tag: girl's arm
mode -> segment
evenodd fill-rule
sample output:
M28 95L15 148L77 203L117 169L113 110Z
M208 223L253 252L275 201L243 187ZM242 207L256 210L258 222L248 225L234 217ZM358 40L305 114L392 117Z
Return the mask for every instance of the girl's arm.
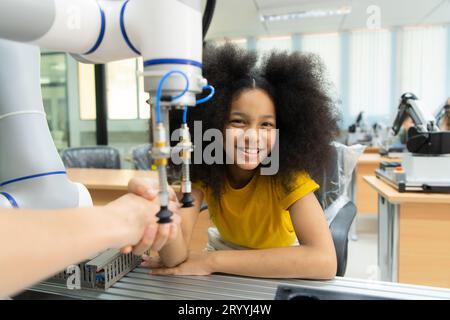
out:
M297 247L291 247L255 250L240 250L218 251L200 255L192 255L186 262L175 268L153 270L153 274L198 275L216 273L223 273L266 278L292 278L315 279L330 279L336 275L337 265L336 256L333 241L323 211L314 194L312 192L291 206L290 213L296 233L301 245Z
M192 188L192 196L194 200L194 206L190 208L181 208L178 210L181 220L181 228L178 228L178 233L174 240L168 241L164 247L159 252L160 259L162 264L167 267L173 267L178 265L186 260L188 256L188 250L193 230L197 220L203 200L203 193L199 190Z
M234 251L222 251L214 252L211 256L211 264L214 272L219 272L260 277L319 279L330 279L336 275L337 265L335 250L333 242L324 213L314 194L311 193L292 205L289 212L301 246L293 247L258 250Z
M40 211L34 210L0 209L0 297L14 294L20 290L49 277L65 268L69 265L78 263L108 248L120 248L130 245L135 245L146 236L149 225L156 226L156 220L155 215L159 209L157 205L134 195L129 194L118 199L104 207L69 209ZM154 230L152 235L143 242L152 244L155 235Z

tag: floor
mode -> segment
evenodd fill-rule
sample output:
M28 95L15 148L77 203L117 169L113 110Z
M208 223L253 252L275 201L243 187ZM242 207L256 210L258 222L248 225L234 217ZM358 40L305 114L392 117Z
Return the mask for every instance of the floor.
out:
M348 245L348 253L347 268L345 277L372 280L379 280L379 274L377 264L377 241L378 223L376 215L358 215L356 223L357 237L356 241L350 239Z

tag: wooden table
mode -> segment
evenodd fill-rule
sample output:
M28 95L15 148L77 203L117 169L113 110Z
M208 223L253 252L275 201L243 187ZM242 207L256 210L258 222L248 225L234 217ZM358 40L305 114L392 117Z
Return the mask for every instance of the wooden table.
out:
M78 182L86 186L88 189L95 205L104 205L114 200L127 193L128 182L135 177L148 177L157 179L157 173L153 171L149 171L127 170L123 169L119 170L111 169L85 169L71 168L66 170L70 181Z
M71 168L66 170L71 181L80 183L86 186L90 193L93 200L94 205L104 205L122 196L127 193L128 182L135 177L145 177L157 179L157 172L153 171L149 171L104 169L85 169ZM199 251L205 248L207 241L207 228L212 226L212 222L210 221L208 212L206 211L200 214L194 229L191 240L190 249L195 251ZM176 192L180 189L175 186L174 188Z
M378 154L380 150L380 148L378 147L369 146L371 147L367 147L364 151L365 154Z
M367 214L376 215L377 211L377 193L364 182L363 177L370 175L374 175L375 170L379 168L380 163L383 161L401 161L397 158L388 158L382 157L378 154L372 153L365 153L361 155L358 161L356 171L356 203L358 210L358 214Z
M450 194L400 193L389 185L373 176L364 177L366 184L378 194L378 219L379 223L378 238L378 263L381 274L381 280L450 288Z

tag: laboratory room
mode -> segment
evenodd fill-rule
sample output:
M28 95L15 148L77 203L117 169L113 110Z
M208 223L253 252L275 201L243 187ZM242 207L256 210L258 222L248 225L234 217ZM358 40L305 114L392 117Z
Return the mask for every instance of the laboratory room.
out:
M91 0L0 0L0 294L1 300L261 300L270 308L271 300L450 300L450 2L446 0ZM178 314L201 312L187 304Z

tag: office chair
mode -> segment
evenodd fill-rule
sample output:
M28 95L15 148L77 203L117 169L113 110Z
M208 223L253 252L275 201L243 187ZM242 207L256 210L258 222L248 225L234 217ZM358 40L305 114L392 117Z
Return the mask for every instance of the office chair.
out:
M135 170L150 170L153 163L153 158L151 155L152 144L144 144L136 147L132 149L132 153L131 158L126 160L132 162ZM174 165L169 161L169 165L167 167L167 172L168 180L169 184L177 184L181 179L181 173L180 168Z
M120 154L117 149L107 146L94 146L92 147L87 147L71 148L64 150L62 157L63 162L66 168L90 168L113 169L121 169Z
M132 158L131 160L133 164L135 170L150 170L150 167L152 163L152 158L150 154L150 153L152 146L151 144L144 144L138 146L133 149L132 150Z

